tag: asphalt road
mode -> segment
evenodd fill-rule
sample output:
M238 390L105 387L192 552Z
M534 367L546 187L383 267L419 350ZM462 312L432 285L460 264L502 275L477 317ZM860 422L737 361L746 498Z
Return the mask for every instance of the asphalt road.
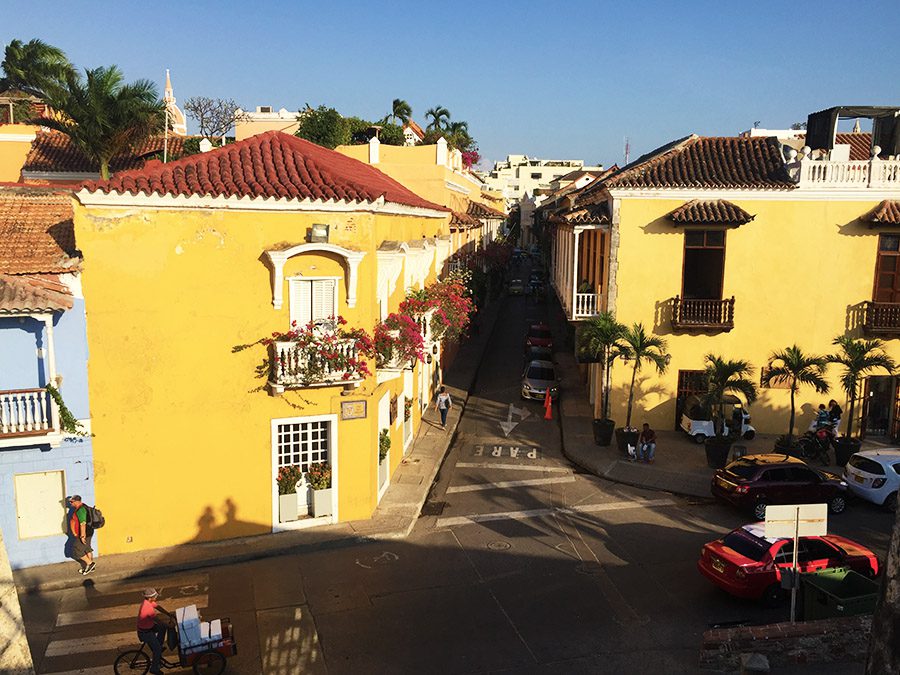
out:
M169 609L196 602L206 619L229 617L233 623L240 653L228 661L229 673L595 673L696 672L702 632L712 624L773 621L786 618L787 609L765 610L756 604L730 598L701 577L694 567L702 544L747 521L745 515L708 500L694 500L616 485L579 472L562 457L558 420L544 421L541 403L519 401L523 334L528 320L544 318L546 307L519 296L506 301L459 430L418 525L409 539L263 560L226 568L214 568L136 583L85 584L79 589L21 597L37 673L108 673L117 652L135 643L134 617L144 585L161 588L161 604ZM884 556L893 519L876 508L857 503L831 522L831 530L864 543ZM516 423L507 438L500 422Z

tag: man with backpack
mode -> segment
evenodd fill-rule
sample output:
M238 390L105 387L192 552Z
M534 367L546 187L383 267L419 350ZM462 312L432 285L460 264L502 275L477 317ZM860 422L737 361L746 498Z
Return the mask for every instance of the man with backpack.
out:
M80 574L86 575L95 570L95 563L92 558L91 540L93 533L89 517L89 507L84 504L80 495L72 495L67 501L72 510L69 516L69 534L73 538L70 556L82 564Z

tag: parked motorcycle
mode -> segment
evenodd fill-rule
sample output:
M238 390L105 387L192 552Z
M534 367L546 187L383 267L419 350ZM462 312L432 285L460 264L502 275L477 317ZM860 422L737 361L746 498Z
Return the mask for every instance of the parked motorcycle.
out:
M828 452L830 448L834 446L835 436L832 428L829 426L825 427L820 427L813 431L809 431L797 440L800 453L804 459L817 459L827 466L828 462Z

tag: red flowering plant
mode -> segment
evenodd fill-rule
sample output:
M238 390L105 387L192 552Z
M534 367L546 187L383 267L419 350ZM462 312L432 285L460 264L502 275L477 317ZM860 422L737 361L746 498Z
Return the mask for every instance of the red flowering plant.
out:
M376 326L374 333L374 348L378 366L384 367L412 368L414 360L424 361L424 341L417 321L410 316L400 313L392 313L383 321Z
M371 375L366 358L375 358L375 346L372 337L362 328L345 328L347 322L343 317L338 316L300 326L295 321L288 332L273 332L270 337L262 338L253 343L234 347L235 352L260 344L269 348L269 355L257 369L257 377L267 377L270 382L284 384L298 384L303 386L362 379Z
M463 333L468 325L471 313L476 309L466 284L466 272L448 274L446 279L432 284L422 291L410 291L406 298L399 308L401 312L419 319L432 311L430 324L432 339L436 341L444 339L455 339Z
M461 154L462 163L467 169L471 169L475 165L479 164L481 160L480 154L477 148L464 151Z

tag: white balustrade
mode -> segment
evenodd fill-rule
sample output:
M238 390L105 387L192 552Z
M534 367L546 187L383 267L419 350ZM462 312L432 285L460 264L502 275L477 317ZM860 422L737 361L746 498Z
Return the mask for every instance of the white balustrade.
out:
M596 316L598 313L598 294L594 293L576 293L575 300L574 319Z
M354 377L345 380L345 368L335 366L319 352L313 353L307 349L299 348L294 341L273 342L275 360L273 368L274 384L281 386L318 386L358 381L362 378ZM333 346L334 351L341 355L341 361L351 358L359 359L355 339L338 340Z
M27 389L24 390L0 391L0 436L9 435L43 435L53 431L52 408L52 403L49 398L49 393L44 389Z
M845 188L900 187L900 160L877 160L851 161L805 160L800 163L800 171L798 187L841 187Z

